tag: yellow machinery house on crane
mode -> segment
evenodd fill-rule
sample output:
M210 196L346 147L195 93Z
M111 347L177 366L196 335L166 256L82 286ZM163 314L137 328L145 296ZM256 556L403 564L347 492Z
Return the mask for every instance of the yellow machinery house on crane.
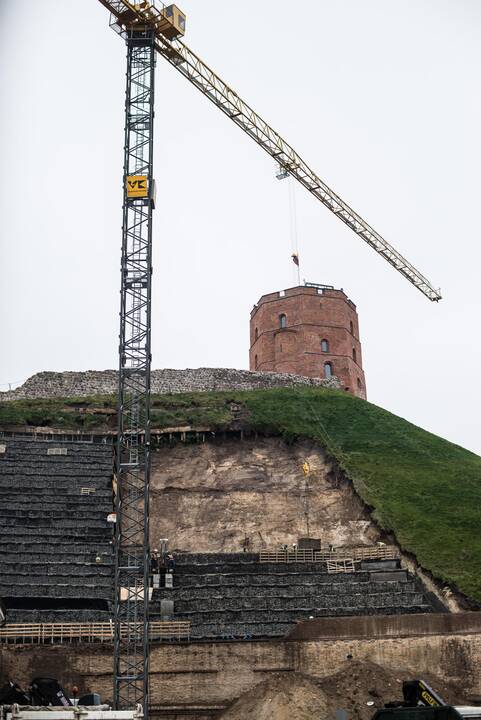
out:
M139 3L132 3L124 0L123 4L127 9L118 15L118 20L121 25L128 27L141 26L143 21L150 26L154 27L156 32L171 40L184 35L186 24L186 15L174 4L161 9L156 8L154 4L146 0Z
M186 20L185 14L175 5L171 5L166 7L163 13L163 19L157 25L157 30L162 34L169 39L173 39L176 37L183 36L185 32Z

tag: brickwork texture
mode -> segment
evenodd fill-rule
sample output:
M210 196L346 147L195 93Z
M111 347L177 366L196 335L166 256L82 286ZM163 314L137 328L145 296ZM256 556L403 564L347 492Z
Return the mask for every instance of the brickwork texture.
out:
M354 395L366 399L366 385L363 369L358 317L356 307L343 291L328 287L299 286L283 291L272 293L262 296L251 312L250 327L250 370L297 374L313 378L323 378L335 376L340 380L341 388Z

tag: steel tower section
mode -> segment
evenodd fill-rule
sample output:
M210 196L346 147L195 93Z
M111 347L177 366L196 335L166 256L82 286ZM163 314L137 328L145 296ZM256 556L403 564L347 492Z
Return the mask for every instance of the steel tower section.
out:
M132 708L141 702L146 718L148 713L149 632L149 513L150 435L151 304L152 248L152 212L154 203L153 158L154 85L155 52L153 30L147 27L137 28L124 32L127 48L127 74L125 112L124 179L120 309L118 412L118 439L116 463L116 504L114 634L114 703L116 708Z

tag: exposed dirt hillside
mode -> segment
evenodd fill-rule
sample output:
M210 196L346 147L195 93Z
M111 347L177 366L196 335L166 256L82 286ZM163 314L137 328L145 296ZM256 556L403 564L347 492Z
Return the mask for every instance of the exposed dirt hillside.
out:
M383 529L394 533L403 550L413 554L421 566L439 580L450 584L475 601L481 604L481 513L481 458L382 409L348 394L331 390L282 388L274 390L190 393L153 397L152 424L153 428L196 427L215 429L244 428L293 441L300 438L318 442L332 461L352 482L360 496L373 510L373 516ZM91 398L76 399L25 400L0 403L0 429L44 427L102 432L115 429L115 397Z
M278 438L260 438L240 441L229 440L221 442L165 447L154 451L152 461L151 494L151 535L154 545L159 537L168 537L172 549L205 552L240 552L246 537L251 551L295 543L301 536L319 537L324 544L345 545L371 544L378 539L378 532L370 521L368 513L348 482L336 480L317 443L302 441L289 445ZM306 478L302 468L306 460L311 470Z

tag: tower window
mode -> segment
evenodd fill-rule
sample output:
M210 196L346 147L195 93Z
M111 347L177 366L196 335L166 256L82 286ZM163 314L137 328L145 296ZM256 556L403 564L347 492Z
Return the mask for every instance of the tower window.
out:
M360 378L357 378L357 385L358 389L362 389L362 384Z
M354 334L354 328L352 320L350 322L350 333L353 334Z
M331 378L333 373L333 368L332 363L328 362L327 361L324 365L324 377L327 378Z
M258 337L258 329L256 326L255 331L255 341L257 341Z
M356 359L357 356L356 355L356 350L354 347L352 350L352 355L354 362L358 361Z
M326 339L322 339L320 345L321 343L321 351L326 353L329 352L329 341Z
M286 316L285 314L281 314L279 317L279 320L280 328L286 328L287 320Z
M258 357L259 356L255 355L254 364L256 370L258 367Z

